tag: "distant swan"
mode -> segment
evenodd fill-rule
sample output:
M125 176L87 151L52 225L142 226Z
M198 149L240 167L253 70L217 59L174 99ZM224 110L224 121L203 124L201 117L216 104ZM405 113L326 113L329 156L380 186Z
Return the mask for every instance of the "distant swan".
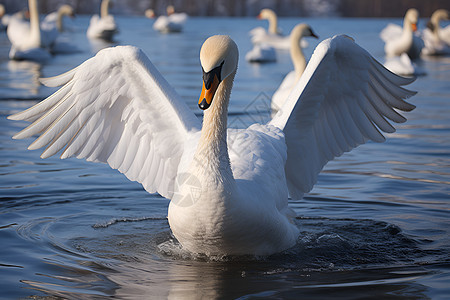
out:
M269 26L268 31L261 27L254 28L250 32L251 40L254 45L264 44L263 45L271 46L277 49L286 49L286 50L290 48L290 40L289 36L283 36L278 26L278 19L276 14L273 10L265 8L261 10L260 14L258 15L258 19L267 19L269 22ZM305 48L309 45L304 39L301 43L301 47Z
M102 39L108 41L112 41L114 36L118 31L117 26L115 22L114 16L109 14L109 6L110 0L102 0L101 5L101 11L100 18L97 14L92 16L90 22L87 32L87 36L92 39Z
M167 16L159 16L153 25L154 29L162 33L181 32L188 17L186 13L175 13L175 8L171 5L169 5L166 10L167 10Z
M69 5L62 5L57 11L47 15L41 24L41 31L46 45L50 50L52 54L68 54L78 52L80 52L79 48L66 36L65 37L63 33L65 29L63 19L66 16L73 17L74 13L73 8Z
M278 111L282 106L300 78L305 69L307 64L306 59L300 46L300 43L303 37L313 37L318 38L318 37L307 24L299 24L293 28L290 35L291 43L290 51L291 59L294 65L294 70L287 74L281 84L272 97L271 106L272 113Z
M422 37L424 41L425 45L422 51L423 54L428 55L450 55L450 24L443 29L440 25L441 20L449 20L450 16L449 11L443 9L439 9L433 13L426 27L423 31Z
M276 52L274 48L270 46L263 44L258 44L253 46L253 47L250 51L246 53L245 57L246 61L251 62L259 63L274 62L276 61Z
M45 100L24 111L8 117L14 120L24 120L34 122L13 137L19 139L40 135L28 148L33 149L47 147L40 157L46 158L64 149L60 158L76 157L98 162L104 162L123 173L130 179L140 182L148 192L156 192L170 199L168 219L173 234L187 251L211 255L269 255L295 246L300 231L294 222L295 213L288 205L288 193L294 199L299 199L313 187L322 168L328 161L370 140L381 142L386 140L380 131L391 132L396 131L386 118L396 122L407 121L395 109L410 111L415 107L403 100L415 93L400 87L414 80L400 77L388 71L367 52L343 35L323 41L316 49L303 75L279 113L267 125L254 124L246 129L227 129L227 117L230 95L238 63L238 47L229 36L212 36L205 41L200 51L200 60L203 72L203 85L198 104L204 112L203 125L140 49L128 45L105 49L73 70L59 76L41 80L49 86L63 87Z
M426 73L424 69L419 66L414 62L413 63L406 53L402 53L400 56L388 57L385 62L384 65L387 69L396 74L406 76L412 76L425 75Z
M419 14L417 10L412 8L406 12L403 23L403 28L394 24L390 24L381 31L380 36L385 43L385 47L384 49L387 57L399 56L403 53L407 53L411 60L418 59L420 56L421 51L424 45L422 39L414 34L417 30L417 23L419 18Z
M10 59L19 60L46 61L51 57L47 49L44 49L46 45L43 40L41 31L40 24L37 0L28 0L28 4L30 15L30 22L18 17L12 17L10 18L7 30L7 35L12 45L9 55Z

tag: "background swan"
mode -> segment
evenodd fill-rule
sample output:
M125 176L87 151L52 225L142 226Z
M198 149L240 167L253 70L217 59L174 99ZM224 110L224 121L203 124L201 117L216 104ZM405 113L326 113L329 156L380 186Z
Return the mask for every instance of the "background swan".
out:
M110 0L102 0L101 5L101 11L100 18L97 14L92 16L90 22L87 32L87 37L94 39L102 39L108 41L112 41L114 36L118 31L118 29L113 16L109 14L109 8Z
M422 39L414 34L417 30L417 23L419 18L419 14L417 10L412 8L406 12L403 23L403 28L395 24L390 24L381 31L380 36L385 43L384 49L387 57L399 56L403 53L407 53L411 60L419 58L422 49L424 45Z
M415 107L402 100L415 93L400 87L414 80L399 77L388 71L364 50L347 37L339 36L323 41L316 49L302 77L279 112L269 124L254 124L246 129L227 129L227 114L231 91L238 64L238 48L228 36L212 36L205 41L199 54L203 73L203 86L199 100L199 107L204 110L203 125L142 52L137 48L126 46L105 49L73 70L59 76L42 80L48 86L63 86L60 90L29 109L8 117L14 120L27 120L33 123L13 137L17 139L40 135L28 148L33 149L47 147L40 157L46 158L64 149L60 158L75 157L105 163L125 174L129 179L139 181L148 192L157 192L170 199L168 218L172 232L186 250L214 255L245 254L267 255L287 249L296 243L300 231L292 221L295 214L288 206L288 192L293 199L299 199L313 187L320 171L329 160L369 140L384 141L384 136L378 131L392 132L396 131L385 118L399 123L407 120L393 109L410 111Z
M41 31L46 47L50 49L51 53L56 54L68 54L78 52L80 52L79 48L71 42L70 36L64 35L65 28L64 23L64 17L74 17L74 13L73 8L69 5L62 5L57 11L47 15L41 23Z
M169 5L166 10L167 12L167 16L159 16L153 25L154 29L162 33L181 32L188 17L186 13L175 13L175 8L171 5Z
M307 37L309 36L313 37L318 38L318 37L312 30L309 25L305 24L297 24L292 30L290 36L291 42L290 53L292 62L294 66L294 70L288 73L284 79L281 84L272 97L271 104L271 108L272 112L276 112L281 108L285 101L305 70L307 64L306 59L300 46L300 43L303 37Z
M268 62L275 62L276 60L276 52L274 48L270 46L263 44L258 44L253 46L253 47L250 51L246 53L245 57L246 61L251 62L263 63Z
M43 49L46 45L42 39L39 16L38 5L36 0L28 0L28 4L30 15L30 20L29 22L21 18L14 17L10 18L7 30L7 35L12 45L9 55L10 59L19 60L24 60L43 61L48 60L51 56L47 49Z
M261 10L260 14L256 17L259 19L265 19L269 21L269 26L267 32L264 28L260 27L255 28L250 31L251 40L254 45L262 44L273 47L277 49L290 49L290 40L289 36L282 36L281 31L278 27L278 19L276 13L270 9L266 8ZM304 39L301 43L301 47L305 48L309 45Z
M44 19L41 24L42 28L46 30L52 30L56 29L59 33L66 31L67 29L65 25L65 17L74 17L75 15L73 9L70 5L64 4L66 5L63 5L56 11L47 15Z
M411 60L407 54L404 53L399 56L390 57L386 58L384 65L387 69L396 74L406 76L414 76L425 75L426 71L421 67Z
M424 41L424 47L422 53L426 55L446 55L450 54L450 24L444 28L440 27L440 22L444 20L449 20L450 16L449 11L443 9L439 9L434 12L431 17L429 23L428 21L427 28L423 29L422 37Z

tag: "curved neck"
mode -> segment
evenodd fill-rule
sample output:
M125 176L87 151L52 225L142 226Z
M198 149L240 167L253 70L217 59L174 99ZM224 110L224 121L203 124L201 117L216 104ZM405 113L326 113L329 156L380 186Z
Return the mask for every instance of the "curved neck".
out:
M267 17L269 24L269 33L274 34L278 34L277 16L273 13L269 13Z
M56 24L57 28L59 32L63 32L64 28L63 27L63 18L65 14L63 10L59 8L58 13Z
M36 44L37 42L40 47L41 41L40 22L39 18L39 14L37 2L36 0L29 0L28 3L30 15L30 28L31 38L36 40Z
M440 26L440 21L445 19L446 16L438 12L439 13L434 13L431 17L430 21L433 26L433 30L432 30L434 34L438 37L439 36Z
M203 124L201 135L194 158L195 169L198 170L196 176L204 183L211 183L212 185L223 184L232 184L234 181L231 169L227 143L227 123L228 105L234 78L236 71L221 82L217 90L210 108L204 111ZM209 182L213 179L221 181L219 182Z
M302 40L302 35L296 36L298 35L293 35L295 36L291 36L290 41L291 45L290 46L290 53L292 61L293 62L296 76L296 80L297 82L300 78L306 67L306 59L301 48L300 44L301 38Z
M109 14L109 4L110 0L103 0L101 3L101 12L100 17L103 18L107 17Z

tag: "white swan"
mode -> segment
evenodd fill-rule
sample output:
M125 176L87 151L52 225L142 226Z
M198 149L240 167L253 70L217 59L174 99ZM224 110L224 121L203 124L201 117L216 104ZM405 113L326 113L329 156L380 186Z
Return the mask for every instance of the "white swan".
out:
M108 164L126 175L129 179L139 181L149 193L157 192L170 199L168 219L172 231L185 250L212 255L238 255L245 254L268 255L292 247L297 241L299 230L293 221L295 213L288 205L288 192L293 199L299 199L313 187L322 168L330 160L369 140L385 141L379 130L390 132L396 131L385 118L399 123L407 120L393 109L411 111L414 106L402 100L416 93L400 87L413 81L390 73L368 53L344 35L323 41L316 49L303 75L281 110L269 124L254 124L246 129L227 129L227 114L231 91L238 64L238 47L228 36L212 36L205 41L199 54L203 73L203 86L199 100L199 107L204 110L203 125L143 53L135 47L123 46L105 49L73 70L59 76L42 80L47 86L64 86L45 100L24 111L8 117L13 120L27 120L33 123L13 137L19 139L40 135L28 148L33 149L47 147L40 157L47 158L65 148L60 158L75 157Z
M406 76L417 76L426 74L425 70L419 66L414 62L413 63L406 53L402 53L400 56L388 57L385 62L384 65L387 69L396 74Z
M295 26L292 30L290 35L291 43L290 51L291 59L294 65L294 70L287 74L281 84L272 97L271 104L271 108L272 112L278 111L282 106L288 97L290 93L300 78L305 69L307 64L306 59L300 46L300 43L303 37L313 37L318 38L318 37L307 24L302 23Z
M162 33L181 32L188 17L186 13L175 13L175 8L171 5L169 5L166 10L167 12L167 16L159 16L153 25L154 29Z
M251 40L254 45L265 44L263 45L271 46L277 49L290 49L290 40L289 36L282 36L281 31L278 27L278 19L276 14L273 10L265 8L261 10L261 11L257 17L259 19L265 19L269 21L269 26L268 31L261 27L254 28L250 32ZM304 39L301 43L301 47L305 48L309 45Z
M440 25L441 20L450 20L450 15L448 10L442 9L437 9L432 15L427 25L427 28L423 29L422 38L424 41L425 46L422 51L423 54L428 55L446 55L450 54L450 24L443 29Z
M70 5L64 4L66 5L63 5L56 11L47 15L44 19L41 24L42 29L47 30L56 30L60 33L65 31L66 29L64 25L64 17L68 16L69 17L74 17L75 15L73 9Z
M82 51L72 42L70 37L64 34L65 27L63 21L65 16L72 17L74 16L73 8L69 5L62 5L57 11L47 15L41 23L41 33L45 44L47 48L49 48L52 54L68 54Z
M417 25L419 14L417 10L412 8L406 12L403 23L403 28L395 24L390 24L381 31L380 36L385 43L384 49L387 57L399 56L403 53L407 53L411 60L419 58L422 49L424 45L421 38L414 34L417 30Z
M263 44L256 44L258 45L254 45L252 49L246 53L245 57L246 61L251 62L261 63L270 62L275 62L276 60L276 52L274 48L270 46Z
M114 16L109 14L109 8L110 0L102 0L101 5L101 12L100 16L94 14L91 18L87 33L88 38L95 39L102 39L108 41L112 41L114 36L118 31L118 29L115 21Z
M35 0L28 0L28 4L30 15L30 22L28 22L23 19L14 17L10 18L7 30L7 35L12 45L9 55L10 59L19 60L47 61L51 57L49 51L43 48L46 46L42 39L37 1Z

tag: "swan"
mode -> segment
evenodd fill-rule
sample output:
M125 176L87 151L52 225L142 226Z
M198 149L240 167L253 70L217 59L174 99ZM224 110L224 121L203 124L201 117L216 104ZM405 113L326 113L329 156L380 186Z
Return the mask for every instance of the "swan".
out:
M281 31L278 27L278 21L276 13L270 9L266 8L262 9L257 17L259 19L267 19L269 22L269 26L268 31L261 27L254 28L250 32L251 40L254 45L262 44L273 47L277 49L286 49L286 50L290 48L290 40L289 36L282 36ZM308 47L308 43L304 39L301 43L301 47L305 48Z
M70 37L63 35L64 30L63 19L65 16L74 17L74 13L73 8L69 5L62 5L58 10L58 11L50 14L45 17L41 24L41 32L43 37L44 43L49 50L53 54L68 54L82 51L78 47L71 42Z
M440 22L443 20L450 20L450 14L448 10L442 9L437 9L432 15L427 25L427 28L423 29L422 36L425 46L422 51L423 54L428 55L445 55L450 54L450 24L444 28L440 27Z
M114 36L118 31L117 26L115 22L114 16L109 14L109 8L110 0L102 0L101 5L101 12L100 17L97 15L93 15L91 18L87 33L88 38L95 39L102 39L108 41L112 41Z
M254 45L252 49L246 53L245 57L246 61L251 62L263 63L268 62L275 62L276 60L276 52L274 48L270 46L263 44L256 44L258 45Z
M12 45L9 54L10 59L17 60L29 60L41 62L48 60L51 56L47 49L44 49L45 45L42 39L39 16L38 5L36 0L28 0L28 4L30 15L30 22L28 22L23 19L14 17L10 18L7 30L7 35Z
M144 14L146 15L144 16L151 19L155 17L155 14L153 9L147 9Z
M399 56L403 53L407 53L411 60L419 58L422 49L424 45L422 39L414 34L417 30L417 25L419 14L417 10L412 8L406 12L403 23L403 28L394 24L390 24L384 28L380 34L381 39L386 43L384 49L387 57Z
M367 52L346 36L337 36L326 40L318 45L303 75L278 114L268 124L254 124L245 129L227 129L227 115L232 87L238 64L238 46L229 36L215 35L205 40L200 51L200 63L203 71L202 86L198 106L204 111L203 124L164 78L141 50L132 46L119 46L105 49L72 70L58 76L41 80L47 86L62 86L57 92L27 110L7 117L12 120L25 120L33 123L13 136L14 140L40 135L28 149L46 148L40 157L47 158L62 150L61 158L76 157L90 161L107 163L133 180L140 182L149 193L156 192L171 200L168 210L168 221L173 234L185 250L208 255L268 255L282 251L295 245L300 232L293 220L296 214L288 205L288 193L294 199L299 199L313 187L322 168L330 160L370 140L381 142L386 140L380 131L395 132L387 118L397 123L407 120L394 109L409 111L416 107L402 100L416 94L401 87L415 80L400 77L388 71Z
M402 53L400 56L388 57L385 62L384 65L387 69L396 74L406 76L417 76L426 74L425 70L419 66L414 62L413 63L406 53Z
M167 16L159 16L153 25L154 29L162 33L181 32L186 21L188 17L186 13L175 13L175 8L171 5L169 5L166 10L167 12Z
M75 16L73 9L70 5L65 4L60 7L57 11L49 14L45 17L41 24L42 29L53 30L57 29L56 30L60 33L65 31L64 22L64 16L73 17Z
M291 44L290 51L291 59L294 65L294 70L287 74L281 84L272 97L271 104L271 108L272 112L278 111L282 106L286 100L292 90L300 78L305 69L307 64L306 59L300 46L300 42L303 37L313 37L318 38L318 36L314 33L309 25L303 23L295 26L292 30L290 36Z

